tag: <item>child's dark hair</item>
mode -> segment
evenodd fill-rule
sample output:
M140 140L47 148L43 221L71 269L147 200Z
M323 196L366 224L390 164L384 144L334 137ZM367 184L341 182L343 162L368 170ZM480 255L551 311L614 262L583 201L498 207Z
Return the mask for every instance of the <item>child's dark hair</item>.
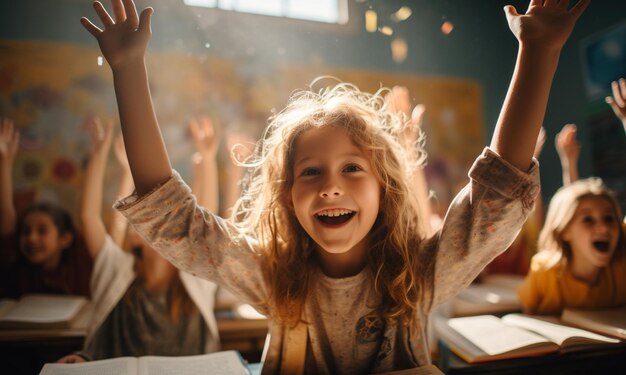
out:
M67 233L72 233L72 239L68 246L63 250L61 261L65 261L69 255L67 250L75 247L77 232L74 222L69 212L61 207L50 203L42 202L31 205L21 213L16 225L16 233L19 238L24 230L24 221L27 216L33 213L43 213L49 216L57 229L60 235Z

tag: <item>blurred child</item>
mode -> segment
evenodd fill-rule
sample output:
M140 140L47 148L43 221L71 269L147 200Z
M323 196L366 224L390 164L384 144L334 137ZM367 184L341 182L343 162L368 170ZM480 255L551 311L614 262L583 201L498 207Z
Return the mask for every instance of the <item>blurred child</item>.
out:
M518 292L524 311L533 314L559 314L563 308L597 308L618 306L626 304L626 246L625 237L620 225L621 212L616 199L597 177L572 182L558 190L550 202L545 223L539 238L539 247L541 251L533 258L530 271Z
M0 297L16 298L27 293L43 293L81 295L89 296L89 281L93 263L74 225L71 215L65 209L49 203L41 203L33 204L21 213L16 224L16 214L13 202L12 170L19 143L19 134L10 119L2 118L0 125L0 241L2 245L0 251Z
M112 136L112 128L110 123L103 127L95 117L92 121L92 152L87 166L81 201L81 218L88 247L95 260L94 273L91 282L94 310L82 351L62 358L58 362L71 363L125 356L161 355L166 356L195 355L218 350L219 341L216 323L213 313L214 296L216 288L214 284L178 270L151 248L135 231L131 231L129 240L132 250L132 254L123 251L107 233L101 218L102 187L104 173ZM215 143L207 132L192 125L195 144L201 156L216 154L210 149ZM121 184L120 194L129 194L132 187ZM125 174L131 175L127 164L122 166ZM215 163L208 158L196 162L203 163ZM125 158L118 154L118 161L124 162ZM121 182L129 180L122 176ZM198 185L200 191L205 187Z
M319 91L294 92L285 110L273 116L254 157L255 171L235 209L235 220L228 221L198 206L186 185L172 169L163 143L150 96L144 56L150 34L151 7L138 14L132 0L113 0L114 20L98 1L93 5L104 27L104 31L83 17L81 23L95 38L112 69L124 139L137 193L116 204L120 210L159 252L178 267L225 286L269 318L270 336L262 368L263 373L374 373L431 365L425 330L427 318L432 309L464 288L495 255L507 248L529 213L538 189L538 168L532 157L560 51L589 0L581 0L570 10L566 3L532 1L526 14L519 15L512 5L504 8L509 24L520 45L516 68L490 147L479 156L469 173L470 181L453 202L441 230L429 239L409 180L410 160L398 136L406 130L397 115L387 111L381 92L371 95L345 83Z

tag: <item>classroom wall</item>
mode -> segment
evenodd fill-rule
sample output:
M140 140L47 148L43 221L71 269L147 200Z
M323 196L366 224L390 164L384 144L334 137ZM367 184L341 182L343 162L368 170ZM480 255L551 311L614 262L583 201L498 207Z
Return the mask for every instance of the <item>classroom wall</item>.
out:
M138 7L152 5L156 11L153 20L153 38L149 47L154 51L166 51L186 56L202 56L232 59L238 62L240 75L276 72L275 66L282 64L304 65L323 74L326 70L352 68L416 76L460 78L477 82L482 90L482 108L486 143L493 130L513 69L517 43L508 29L502 7L510 2L521 11L526 9L528 1L483 0L479 1L453 0L443 1L421 0L405 1L391 0L349 1L351 19L348 25L340 26L230 13L222 11L192 8L183 5L181 0L137 0ZM626 1L594 0L581 19L562 53L560 65L554 83L545 123L549 138L541 158L543 194L545 200L560 186L560 166L553 145L553 137L563 124L570 122L577 123L583 148L580 163L581 177L594 174L591 133L587 125L591 114L610 110L595 103L590 104L585 92L585 86L580 56L580 45L589 37L626 21ZM90 0L23 0L0 2L0 39L62 42L95 48L95 42L78 22L81 15L94 16ZM363 13L368 8L376 10L381 20L394 28L394 36L364 32ZM407 40L408 54L404 62L396 63L391 59L389 43L398 36ZM413 11L412 17L396 25L386 17L402 5L409 5ZM443 21L450 21L455 27L449 35L441 34L440 27Z

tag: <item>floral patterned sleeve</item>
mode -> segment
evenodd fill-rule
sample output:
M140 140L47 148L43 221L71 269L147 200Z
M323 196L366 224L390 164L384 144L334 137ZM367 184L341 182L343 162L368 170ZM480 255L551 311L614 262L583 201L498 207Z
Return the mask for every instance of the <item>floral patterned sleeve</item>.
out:
M486 148L475 161L469 172L470 181L455 198L451 204L434 247L435 255L433 285L433 307L453 297L468 285L492 259L508 248L513 241L532 210L535 198L539 190L539 179L538 164L535 159L526 174L507 162L490 149Z
M120 211L140 234L165 258L178 268L195 276L212 281L227 288L243 301L252 304L261 314L267 314L267 292L261 270L261 256L255 250L253 240L237 235L235 228L231 224L198 205L189 188L175 170L170 179L150 193L140 197L132 195L117 202L114 207Z

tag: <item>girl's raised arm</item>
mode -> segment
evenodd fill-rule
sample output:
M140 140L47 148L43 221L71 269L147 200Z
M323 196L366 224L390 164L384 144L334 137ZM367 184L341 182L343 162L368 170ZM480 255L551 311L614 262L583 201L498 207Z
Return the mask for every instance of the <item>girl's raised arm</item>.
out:
M490 147L504 159L521 170L528 170L538 134L543 122L551 85L557 67L561 49L570 35L577 20L591 0L580 0L570 9L568 0L531 0L526 14L518 14L515 8L509 5L504 8L510 29L519 41L518 55L514 72L496 127Z
M138 196L147 193L171 177L171 167L155 114L148 84L148 77L145 64L145 52L151 35L150 22L153 8L145 8L139 17L133 0L111 0L114 16L114 20L99 1L94 1L94 8L104 27L104 31L83 16L81 23L97 40L101 50L112 70L120 120L128 159Z
M80 200L80 216L81 228L90 256L95 259L104 244L106 232L102 217L102 212L103 180L112 138L112 124L109 122L102 124L98 118L90 117L86 119L85 124L89 129L91 136L91 149L82 185Z

